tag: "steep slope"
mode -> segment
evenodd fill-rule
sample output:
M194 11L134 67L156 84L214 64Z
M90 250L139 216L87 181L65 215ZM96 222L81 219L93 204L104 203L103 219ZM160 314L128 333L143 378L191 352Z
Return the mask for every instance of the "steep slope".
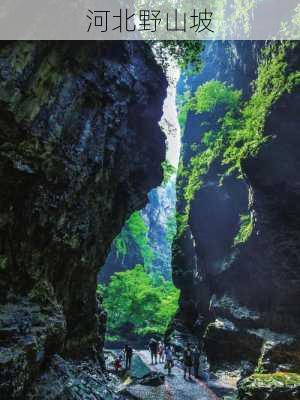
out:
M205 112L188 114L183 139L182 165L178 183L178 205L179 221L182 225L173 248L173 275L175 283L181 290L181 303L173 328L179 330L189 329L203 344L212 370L239 370L241 375L248 375L255 370L261 373L280 371L299 372L299 328L300 322L297 301L299 297L299 217L299 114L299 88L294 73L300 66L299 46L293 46L272 48L271 53L261 53L263 42L218 43L209 44L204 54L206 66L201 75L188 81L193 91L201 84L213 79L225 83L231 92L236 89L241 90L241 104L249 99L241 124L229 118L230 129L219 141L222 150L203 167L201 156L207 148L215 150L210 141L212 136L204 136L207 131L222 131L219 120L224 117L224 106L218 105ZM258 395L253 388L253 381L246 381L243 387L241 382L241 398L254 399L260 398L265 399L269 392L277 393L275 387L264 390ZM299 393L295 387L282 393L275 399L298 398ZM224 165L224 158L240 162L240 172ZM245 132L249 133L246 139L233 134ZM255 150L246 152L240 157L246 145ZM193 186L191 176L201 182ZM259 137L251 134L261 127ZM202 169L197 175L194 169L200 165ZM257 76L259 82L253 87L252 83ZM287 83L293 74L293 85ZM254 379L260 385L260 378L256 375ZM263 107L264 114L262 119L260 112ZM278 387L282 382L274 380ZM223 174L222 185L219 179ZM237 112L233 110L233 119ZM250 106L252 114L249 118Z
M165 156L165 139L158 125L166 92L166 80L147 46L138 42L90 43L18 42L2 44L0 51L0 141L0 342L0 397L4 399L27 398L67 399L79 398L109 398L109 394L96 385L102 378L97 366L79 366L71 360L87 358L98 362L101 357L106 317L95 297L98 268L103 264L112 240L120 231L124 222L132 212L145 206L148 192L162 181L161 163ZM81 387L81 380L91 376L89 383ZM46 374L32 386L32 382L40 376L43 370ZM68 362L61 357L70 357Z

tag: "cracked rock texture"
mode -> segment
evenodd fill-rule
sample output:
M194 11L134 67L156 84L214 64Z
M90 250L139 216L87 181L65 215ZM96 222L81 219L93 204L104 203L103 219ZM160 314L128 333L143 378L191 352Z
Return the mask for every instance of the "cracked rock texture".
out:
M95 292L99 267L103 264L112 240L120 231L125 220L132 212L145 206L148 192L162 181L161 163L165 156L165 139L158 125L166 92L166 81L149 48L141 42L73 42L20 42L2 42L0 50L0 341L0 399L76 399L106 399L104 381L97 372L97 365L101 365L106 315L96 301ZM68 389L80 371L92 383L76 390ZM83 358L96 364L92 375L90 367L81 365ZM51 395L46 394L50 387L56 388Z

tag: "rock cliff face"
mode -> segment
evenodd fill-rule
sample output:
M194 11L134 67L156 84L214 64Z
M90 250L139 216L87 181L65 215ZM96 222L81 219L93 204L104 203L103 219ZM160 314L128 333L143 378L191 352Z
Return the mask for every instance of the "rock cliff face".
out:
M172 236L175 232L175 214L176 200L175 177L172 177L167 184L151 192L149 196L150 200L145 209L143 215L149 228L149 240L152 247L154 256L151 267L151 270L160 274L166 279L171 279L171 256ZM173 224L174 226L174 233L173 230Z
M100 388L96 381L102 382L100 370L88 363L100 361L105 328L106 315L96 302L95 291L99 266L103 264L112 240L119 232L130 213L145 206L148 192L162 181L161 163L165 155L165 139L158 125L166 90L166 82L161 70L156 64L148 47L138 42L91 43L17 42L1 44L0 53L0 188L0 395L1 399L33 398L50 399L97 398L113 398L108 389ZM91 372L94 378L82 388L80 382L89 378ZM84 365L71 361L88 359ZM53 388L47 392L46 382Z
M152 254L151 260L144 260L141 250L136 242L130 233L127 225L124 226L122 236L127 238L126 243L126 250L125 254L120 254L115 244L112 245L109 254L103 267L101 268L99 276L99 282L107 283L112 275L117 272L125 271L134 267L138 264L145 264L150 271L158 273L168 280L171 280L171 254L172 236L175 232L175 209L176 205L175 180L173 177L167 184L151 191L148 196L149 202L141 212L141 216L145 224L145 228L149 231L146 233L149 249ZM172 232L172 222L174 226L174 232Z
M203 344L212 370L232 369L241 371L242 376L251 374L256 367L256 372L273 374L277 371L300 373L300 341L299 334L300 318L298 304L300 295L299 246L300 201L299 180L300 141L298 132L300 125L298 109L300 103L299 90L294 89L292 93L284 93L273 105L268 114L264 129L264 136L272 135L272 139L262 145L256 156L246 158L242 164L243 180L237 179L233 176L226 176L222 186L218 185L225 166L217 161L213 163L192 203L187 228L183 234L178 236L173 248L173 274L175 283L181 290L180 309L175 319L173 328L184 331L188 328ZM201 75L190 80L190 84L194 90L198 85L211 79L225 81L242 90L245 100L251 95L251 83L256 76L261 43L219 43L209 45L204 54L206 65ZM206 128L201 128L201 122L212 123L219 119L217 110L212 115L188 115L183 141L182 159L184 167L192 157L190 145L200 140ZM270 394L270 385L256 397L255 382L260 382L261 377L257 373L254 378L241 385L240 399L291 398L298 399L299 391L284 390L282 397ZM240 216L249 211L252 222L252 232L245 242L234 245L234 240L239 230ZM289 71L299 70L300 54L298 46L288 57ZM182 211L186 205L182 195L184 180L178 180L178 212Z

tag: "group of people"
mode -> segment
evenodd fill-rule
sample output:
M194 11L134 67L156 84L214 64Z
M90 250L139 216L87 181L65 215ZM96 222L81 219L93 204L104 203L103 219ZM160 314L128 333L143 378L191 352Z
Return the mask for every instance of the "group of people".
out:
M189 378L191 378L192 372L192 368L194 371L194 376L199 379L199 374L200 362L201 352L198 346L190 347L192 346L188 343L186 348L184 350L183 354L184 374L184 378L186 379L188 373Z
M167 369L170 376L172 368L174 366L174 362L173 355L174 351L173 347L169 344L164 344L160 341L156 341L155 339L151 339L149 343L149 349L151 356L151 364L157 364L157 358L161 364L165 362L165 369ZM201 352L198 346L192 347L190 343L188 343L183 352L183 361L184 377L186 380L187 374L190 379L192 374L192 368L196 378L199 378L199 373Z
M149 343L149 349L151 356L151 364L163 363L165 364L164 368L168 370L168 375L170 375L174 364L174 356L173 358L174 351L173 347L169 343L164 344L162 341L158 341L152 338ZM199 373L201 352L198 346L193 346L193 348L189 342L183 352L183 361L184 379L188 377L191 378L192 374L197 378L199 378ZM123 356L125 360L125 368L130 370L131 366L133 353L133 348L126 344L123 351L117 356L114 363L115 371L118 372L122 367Z
M151 356L151 364L157 364L157 359L159 363L165 363L165 368L166 370L167 368L169 376L171 374L171 370L174 365L173 354L173 349L171 345L169 344L165 344L164 345L162 341L156 341L156 340L152 338L149 343L149 349Z

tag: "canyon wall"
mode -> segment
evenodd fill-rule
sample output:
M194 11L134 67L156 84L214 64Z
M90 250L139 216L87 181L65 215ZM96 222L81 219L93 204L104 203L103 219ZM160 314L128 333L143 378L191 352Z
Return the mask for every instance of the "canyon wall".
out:
M140 213L146 231L143 235L145 237L143 241L147 247L148 252L138 244L138 237L131 232L131 228L132 222L125 225L120 235L112 245L108 256L99 274L99 283L108 283L110 278L114 273L128 270L133 268L138 264L145 265L146 269L150 271L158 274L169 280L171 279L171 253L172 239L175 233L176 228L175 215L176 198L175 187L175 176L164 185L151 191L148 196L150 201ZM118 249L117 242L123 241L123 249ZM146 257L143 253L147 253Z
M0 260L0 399L37 399L114 398L107 387L101 385L103 380L101 368L106 315L97 302L95 295L99 266L103 265L111 243L131 213L146 206L148 192L160 184L163 176L161 164L165 157L165 138L158 125L166 92L167 83L148 46L140 42L56 42L2 42L0 53ZM80 364L85 357L86 363Z
M197 337L207 356L211 370L239 371L240 376L247 376L255 371L257 375L239 383L241 399L299 399L299 389L282 392L276 387L273 394L268 397L268 384L263 381L264 374L277 372L294 373L300 371L300 340L299 336L300 316L299 312L300 280L299 262L300 218L299 164L300 156L299 81L290 92L284 91L267 111L262 135L268 138L253 157L249 154L241 161L241 176L226 172L226 166L219 157L211 164L190 204L187 224L178 234L173 246L173 278L177 287L181 289L180 308L173 322L173 335L188 332ZM200 74L181 81L180 92L184 92L188 82L188 88L194 91L202 84L213 79L227 83L232 88L242 90L243 102L251 98L254 89L252 83L257 78L262 48L268 44L261 42L216 42L207 44L203 54L204 68ZM197 114L189 111L184 129L181 168L177 182L177 209L179 216L185 212L187 204L184 194L189 174L182 173L188 166L195 153L194 144L198 144L197 151L201 153L202 140L205 132L218 126L223 111L216 107L213 111ZM286 52L286 75L300 69L300 52L297 46ZM241 232L243 214L249 219L247 235L241 240L236 240ZM256 386L256 382L263 387L261 394ZM274 79L269 85L276 84Z
M176 199L175 182L175 176L173 176L165 185L151 192L149 196L150 200L142 214L149 228L149 240L153 250L153 255L154 255L151 267L152 271L162 275L166 279L171 280L171 251L173 235L175 234L176 227L175 216Z

